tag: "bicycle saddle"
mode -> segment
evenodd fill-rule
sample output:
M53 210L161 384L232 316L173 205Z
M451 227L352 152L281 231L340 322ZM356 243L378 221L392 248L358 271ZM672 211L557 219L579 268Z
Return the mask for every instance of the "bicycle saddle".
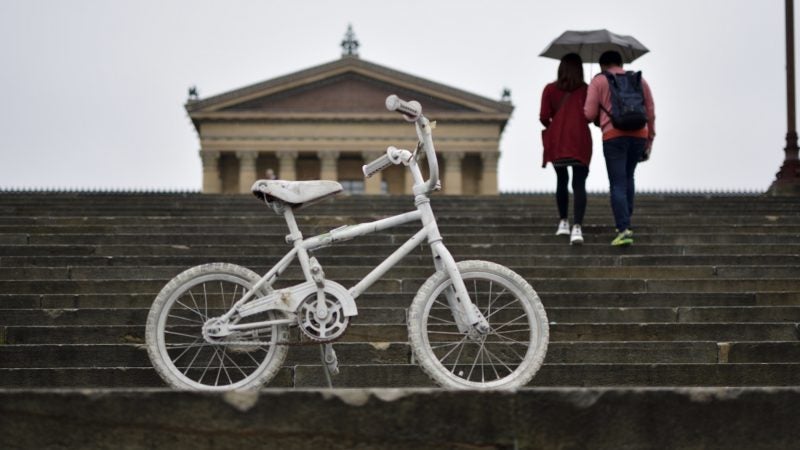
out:
M325 180L303 181L269 180L258 180L252 185L251 190L254 195L263 201L270 202L277 200L290 205L294 208L306 206L333 195L340 193L343 189L339 182Z

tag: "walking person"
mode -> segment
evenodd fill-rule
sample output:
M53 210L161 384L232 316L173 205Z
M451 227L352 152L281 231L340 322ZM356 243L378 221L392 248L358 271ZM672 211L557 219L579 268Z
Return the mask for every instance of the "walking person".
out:
M626 72L623 68L623 61L619 52L609 51L602 54L599 60L601 71L589 84L585 106L585 117L600 127L603 134L603 151L608 174L610 189L610 201L617 231L616 237L612 240L611 245L618 246L626 246L633 243L633 233L631 218L634 208L635 187L634 174L638 163L649 158L655 133L655 108L650 88L640 72Z
M552 164L557 176L556 201L560 218L556 235L570 235L570 244L583 244L582 226L586 208L587 199L585 186L592 154L592 142L589 127L583 111L587 96L587 86L585 82L582 61L579 55L571 53L561 58L557 73L557 80L545 86L542 94L540 113L540 120L545 128L542 133L544 151L543 156L542 167L546 167L548 162ZM572 187L574 199L573 224L571 230L568 219L569 201L569 167L572 167Z

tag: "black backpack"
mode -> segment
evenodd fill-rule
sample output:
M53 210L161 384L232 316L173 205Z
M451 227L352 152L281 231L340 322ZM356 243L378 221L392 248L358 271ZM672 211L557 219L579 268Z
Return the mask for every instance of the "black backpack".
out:
M615 128L626 131L633 131L642 129L647 123L647 111L645 105L641 79L641 72L628 71L623 74L616 75L608 72L602 72L608 80L611 96L611 112L601 106L602 110L608 114Z

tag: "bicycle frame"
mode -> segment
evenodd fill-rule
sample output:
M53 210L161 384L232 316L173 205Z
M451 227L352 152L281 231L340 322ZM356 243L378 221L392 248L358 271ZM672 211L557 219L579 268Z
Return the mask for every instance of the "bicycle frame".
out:
M284 205L283 214L290 232L286 240L294 247L254 285L252 289L233 305L230 310L218 318L218 323L223 324L220 330L223 334L235 331L243 331L279 324L294 323L293 315L300 302L309 295L327 288L334 291L343 304L344 316L358 315L355 300L415 248L427 240L432 252L435 270L446 270L455 288L449 290L447 297L459 327L468 332L486 321L472 303L452 255L443 243L430 203L429 194L438 188L438 167L432 140L429 121L421 114L415 121L422 148L426 150L431 177L426 182L417 163L416 153L403 162L411 170L413 178L416 210L370 222L339 227L323 234L304 239L298 225L291 207ZM324 279L324 273L315 258L309 256L309 252L341 242L408 223L418 220L423 224L418 231L355 285L346 290L337 283ZM299 260L306 282L254 299L254 294L269 286L285 271L295 258ZM276 309L291 314L291 318L241 324L227 322L234 316L241 318Z

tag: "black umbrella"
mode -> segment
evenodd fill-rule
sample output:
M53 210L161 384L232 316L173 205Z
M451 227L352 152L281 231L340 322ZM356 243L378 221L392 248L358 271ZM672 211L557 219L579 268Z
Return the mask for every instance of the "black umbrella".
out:
M539 56L560 59L568 53L577 53L585 63L591 63L598 62L599 58L604 52L613 50L620 53L625 63L631 62L649 51L646 47L633 37L616 34L604 29L587 31L566 31L552 42Z

